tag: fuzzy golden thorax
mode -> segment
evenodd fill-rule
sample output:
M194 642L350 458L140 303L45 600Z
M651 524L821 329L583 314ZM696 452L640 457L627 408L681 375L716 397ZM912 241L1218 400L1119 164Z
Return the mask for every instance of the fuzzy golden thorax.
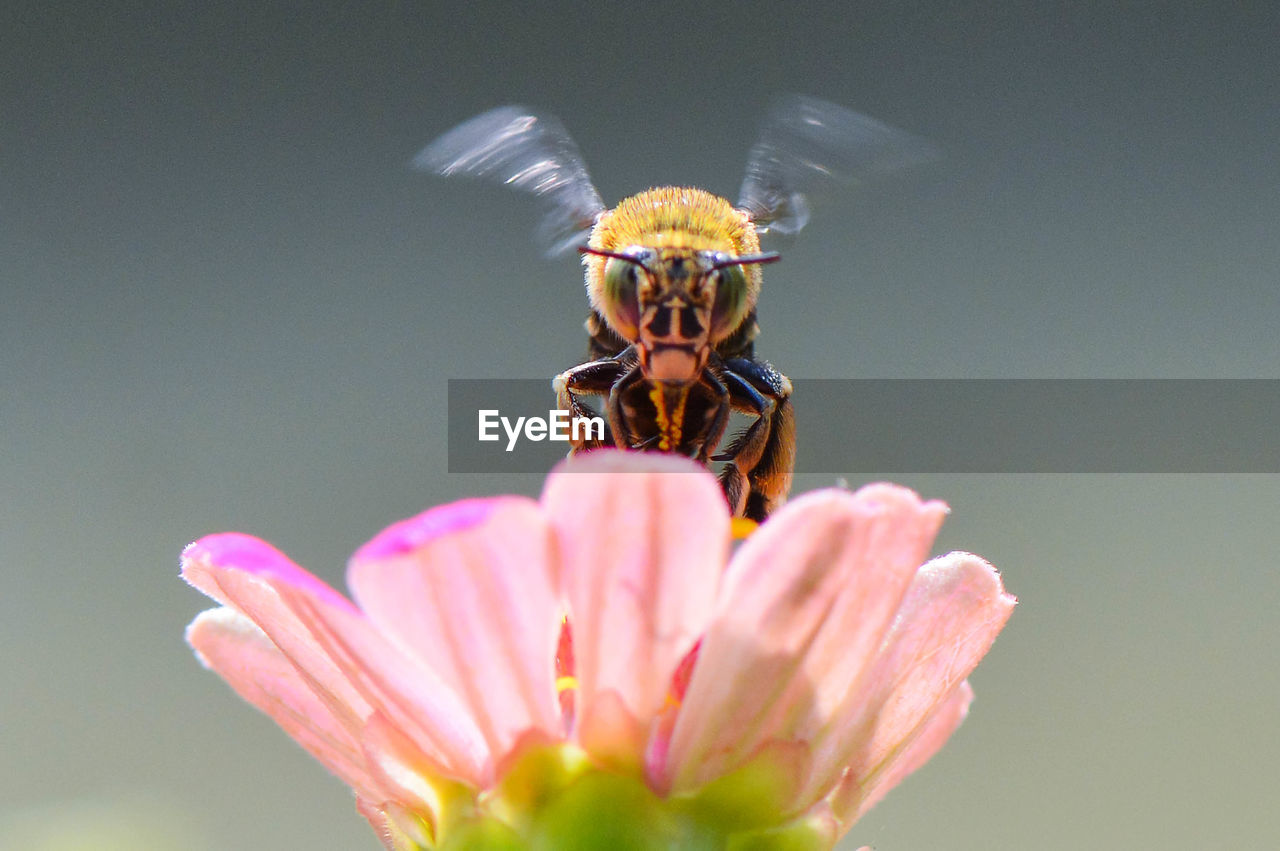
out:
M660 187L629 197L599 217L590 237L589 248L625 257L584 254L586 285L592 306L616 332L633 345L647 378L664 382L681 383L694 380L704 369L712 347L733 333L750 316L758 298L762 275L758 264L725 265L726 259L759 253L759 240L749 216L720 197L696 188Z

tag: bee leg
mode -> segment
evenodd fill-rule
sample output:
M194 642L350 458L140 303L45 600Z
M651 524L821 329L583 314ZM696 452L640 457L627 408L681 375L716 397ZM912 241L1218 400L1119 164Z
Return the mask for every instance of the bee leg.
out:
M735 410L756 415L756 420L732 442L727 451L716 459L730 461L722 474L721 483L735 513L759 522L784 502L790 490L795 458L795 430L790 381L769 364L741 358L726 361L725 380L730 396L730 403Z
M563 372L554 378L552 383L556 394L557 404L560 409L569 411L571 417L599 417L598 413L584 402L583 397L590 396L607 398L616 382L629 368L614 358L587 362ZM580 439L571 441L570 455L581 451L614 445L615 422L610 414L609 423L603 439Z
M606 407L610 429L615 444L619 449L644 450L659 439L660 435L655 434L651 438L641 439L632 426L633 420L628 413L626 401L629 391L644 380L643 373L638 364L621 364L623 371L620 377L610 385Z
M705 465L711 460L709 456L719 444L728 426L731 408L731 395L725 383L720 380L710 371L705 371L701 381L710 391L718 402L713 407L714 415L705 426L705 435L696 459ZM735 517L738 513L736 501L730 498L730 507L735 509ZM726 489L726 497L731 496Z
M742 377L726 370L724 376L729 393L729 405L725 407L726 414L729 408L745 413L753 414L755 418L749 427L734 437L726 451L715 456L711 460L728 462L719 477L733 516L746 516L747 505L752 489L749 475L759 463L768 439L771 425L770 416L774 407L773 401L760 393Z

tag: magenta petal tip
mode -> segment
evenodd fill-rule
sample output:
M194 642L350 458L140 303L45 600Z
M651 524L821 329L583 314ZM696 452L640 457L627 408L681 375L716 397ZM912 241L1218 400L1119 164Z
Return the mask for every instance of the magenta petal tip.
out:
M217 599L223 599L208 583L210 577L221 571L235 571L308 591L332 604L348 609L354 608L352 603L329 585L292 561L282 552L263 540L247 534L231 532L208 535L188 545L181 556L182 576L191 584Z
M354 560L377 560L391 558L416 550L435 539L444 535L476 526L486 520L503 499L466 499L452 504L436 507L391 525L360 548L354 556Z
M183 566L195 562L202 562L221 567L230 567L257 575L270 576L284 576L298 570L297 566L286 556L273 546L255 537L241 533L229 532L208 535L188 545L183 551L182 558Z

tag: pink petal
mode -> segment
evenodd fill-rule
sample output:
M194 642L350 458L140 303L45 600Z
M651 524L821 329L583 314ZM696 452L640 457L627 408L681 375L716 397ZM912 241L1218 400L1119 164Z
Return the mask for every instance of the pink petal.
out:
M549 478L541 500L558 535L563 584L573 629L579 741L596 755L609 751L625 760L638 758L648 726L666 701L673 673L706 626L727 557L730 538L728 509L719 486L702 468L687 459L666 455L627 453L599 450L562 464Z
M847 811L837 810L842 823L851 824L864 814L905 778L923 765L936 754L964 720L973 697L973 691L968 682L964 681L945 698L907 747L889 761L882 773L872 780L870 786L861 789L862 799L853 818L849 820Z
M434 834L442 824L451 818L451 810L456 811L458 784L433 782L438 779L424 774L416 757L417 748L399 728L381 715L374 714L361 732L366 761L371 773L388 794L382 799L358 799L358 807L369 819L384 842L394 838L393 848L432 848ZM382 828L366 809L380 811L386 823Z
M905 750L913 747L934 714L941 711L987 651L1012 612L1016 600L1004 592L999 576L986 561L967 553L953 553L930 561L918 572L871 673L856 691L850 693L837 715L849 720L834 730L824 751L825 759L815 772L812 788L819 790L847 768L867 795Z
M188 628L185 636L202 663L223 677L241 697L269 716L314 757L361 795L379 800L385 799L385 792L367 768L361 746L347 723L339 719L311 688L290 662L257 626L245 616L228 608L223 607L200 613Z
M942 503L921 501L913 492L896 486L873 485L852 493L825 490L801 497L780 509L739 551L731 564L672 736L665 778L675 792L691 789L739 765L771 738L807 740L819 734L849 687L870 664L918 566L924 558L946 511Z
M377 713L398 727L419 752L416 759L435 772L477 783L481 782L490 762L486 746L456 698L430 670L380 633L351 603L266 543L242 534L211 535L189 546L183 554L183 575L190 583L252 620L282 653L331 714L359 740L369 719Z
M377 805L357 794L356 803L357 811L366 818L382 845L385 851L396 851L396 845L398 838L393 824L387 813Z
M366 818L386 851L400 851L411 848L433 848L433 827L422 823L416 813L394 803L375 803L357 795L356 804L357 811Z
M465 701L497 760L530 730L538 730L553 738L560 733L560 713L555 687L554 659L562 612L555 593L550 556L550 534L537 502L513 497L488 500L471 500L434 509L391 527L357 552L348 569L348 581L361 608L381 630L417 656Z

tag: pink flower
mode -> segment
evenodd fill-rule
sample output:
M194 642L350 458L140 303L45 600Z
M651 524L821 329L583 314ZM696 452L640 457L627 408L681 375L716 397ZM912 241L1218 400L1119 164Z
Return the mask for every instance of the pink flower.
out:
M828 847L888 790L926 761L961 723L973 694L965 678L991 645L1015 604L992 567L977 557L959 552L924 562L947 509L893 484L809 493L785 505L731 554L730 518L714 478L681 458L600 451L566 463L550 476L540 501L514 497L461 501L395 524L355 553L347 573L355 604L263 542L240 534L211 535L187 547L182 576L223 605L198 616L186 633L200 658L356 791L358 804L388 848L607 847L640 832L658 848L684 847L712 836L749 836L762 849L803 836L807 847Z

